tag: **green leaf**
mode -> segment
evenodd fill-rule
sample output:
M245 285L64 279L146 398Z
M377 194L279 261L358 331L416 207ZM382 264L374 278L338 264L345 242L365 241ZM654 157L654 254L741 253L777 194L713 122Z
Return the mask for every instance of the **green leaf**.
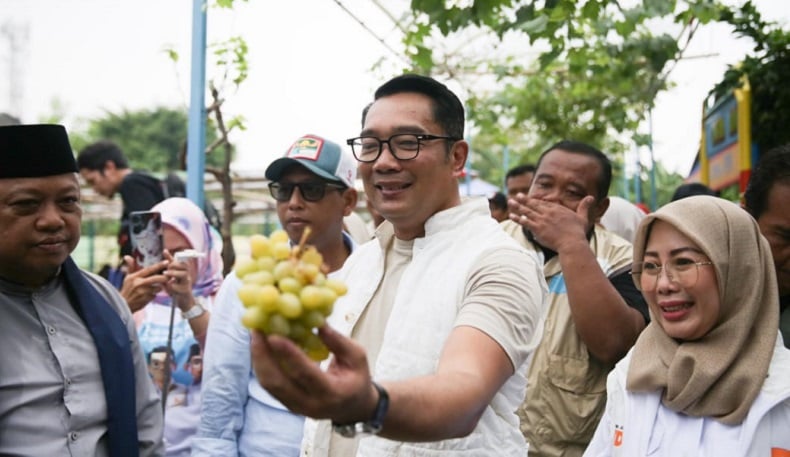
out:
M164 50L170 60L174 62L178 62L179 60L179 55L177 51L176 51L172 48L168 48Z
M676 5L676 1L672 0L643 0L643 5L644 9L649 16L658 17L669 15L674 11Z
M544 53L540 55L539 60L540 70L545 70L550 64L556 60L558 56L562 53L563 49L559 47L553 48L550 52Z
M215 0L215 6L221 8L228 9L232 9L233 7L234 0Z
M589 0L583 5L581 9L581 13L584 18L588 20L594 20L598 19L601 12L601 5L595 0Z
M516 10L515 15L516 19L516 23L522 23L531 20L535 17L535 6L533 1L528 4L520 7Z
M548 16L543 15L539 15L533 19L520 24L519 30L527 34L528 35L539 34L545 30L549 22Z
M614 25L616 31L619 36L626 38L632 34L635 30L637 25L632 22L628 21L617 21Z
M433 67L432 50L424 46L417 46L417 52L411 56L412 60L415 64L415 65L426 73L430 73L430 71Z

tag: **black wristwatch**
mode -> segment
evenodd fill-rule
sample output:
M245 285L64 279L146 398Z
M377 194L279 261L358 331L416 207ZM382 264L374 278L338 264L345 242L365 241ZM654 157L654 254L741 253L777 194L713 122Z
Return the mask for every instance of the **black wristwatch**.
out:
M387 413L389 404L389 397L387 391L375 382L371 382L379 394L379 396L373 416L369 421L346 424L338 424L334 422L332 424L334 431L344 437L348 438L352 438L358 435L374 435L381 431L386 413Z

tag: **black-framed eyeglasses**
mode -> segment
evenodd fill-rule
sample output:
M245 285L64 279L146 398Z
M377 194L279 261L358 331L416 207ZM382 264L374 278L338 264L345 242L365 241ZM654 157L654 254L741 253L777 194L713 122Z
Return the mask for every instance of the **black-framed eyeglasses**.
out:
M368 163L376 161L382 152L384 143L388 145L391 153L397 160L411 160L417 157L424 142L436 140L455 141L459 141L460 138L427 134L415 134L406 133L402 134L395 134L384 140L371 136L364 136L348 139L347 144L351 147L353 155L359 162Z
M648 260L641 265L641 270L630 273L636 278L635 282L641 291L650 292L655 291L657 287L659 278L662 271L666 273L668 279L684 288L689 288L694 286L698 279L700 266L712 266L714 262L708 261L700 261L698 262L688 258L676 258L662 265Z
M327 188L345 190L346 186L338 184L334 184L326 182L316 181L309 181L311 182L291 183L270 182L269 187L270 193L275 200L279 202L286 202L291 199L294 189L298 188L303 199L310 202L317 202L324 198Z

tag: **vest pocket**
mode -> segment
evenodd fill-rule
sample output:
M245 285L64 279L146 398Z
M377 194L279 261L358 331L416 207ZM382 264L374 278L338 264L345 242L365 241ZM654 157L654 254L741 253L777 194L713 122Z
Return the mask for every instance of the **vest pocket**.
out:
M551 430L554 440L585 448L591 439L604 412L606 397L606 376L598 373L597 367L590 364L588 360L581 360L555 355L549 355L549 364L541 391L543 397L541 403L551 412L543 417L544 426Z

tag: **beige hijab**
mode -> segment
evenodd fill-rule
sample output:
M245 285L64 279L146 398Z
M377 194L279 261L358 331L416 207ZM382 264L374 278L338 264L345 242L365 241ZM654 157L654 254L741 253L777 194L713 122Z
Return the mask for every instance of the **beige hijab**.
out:
M740 424L744 420L766 377L778 331L778 293L774 267L768 242L761 236L758 226L748 213L729 201L709 196L696 196L672 202L641 221L634 244L634 266L642 263L651 224L656 220L666 221L693 241L713 262L717 277L721 305L718 323L703 337L697 341L679 342L669 337L657 323L654 317L635 343L627 378L627 390L647 392L663 389L662 403L671 410L698 417L709 417L728 425Z

